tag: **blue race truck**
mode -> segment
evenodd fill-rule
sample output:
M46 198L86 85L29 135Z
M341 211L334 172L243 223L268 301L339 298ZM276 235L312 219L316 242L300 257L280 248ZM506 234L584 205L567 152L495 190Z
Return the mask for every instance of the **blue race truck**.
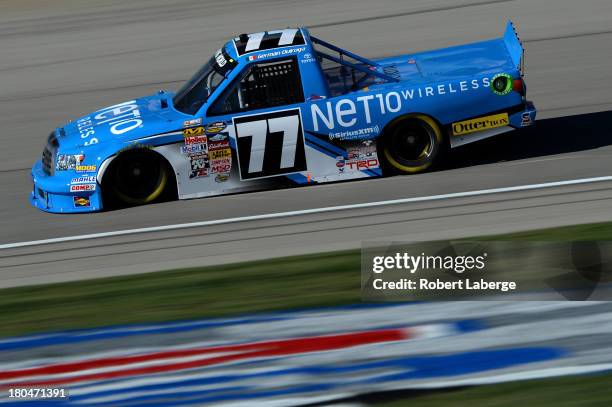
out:
M229 41L212 56L196 74L175 93L161 91L156 94L113 105L80 118L54 130L50 135L41 160L35 163L32 170L34 186L30 200L39 209L51 212L89 212L119 206L144 204L174 198L185 199L302 184L349 180L401 173L417 173L429 170L441 159L445 150L533 124L536 114L535 106L527 100L523 72L524 50L510 21L502 38L437 50L370 60L313 37L306 28L286 29L241 35Z

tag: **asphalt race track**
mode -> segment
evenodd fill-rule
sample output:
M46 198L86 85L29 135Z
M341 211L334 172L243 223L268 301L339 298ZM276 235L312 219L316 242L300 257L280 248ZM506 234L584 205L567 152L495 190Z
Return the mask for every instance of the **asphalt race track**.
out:
M11 243L316 208L610 176L612 152L612 3L607 0L496 0L400 0L378 1L355 0L277 1L217 0L133 1L101 0L47 2L0 0L0 125L2 145L0 164L0 245ZM458 149L445 169L427 174L167 203L106 213L83 215L50 215L30 207L27 200L31 187L29 168L39 158L48 134L55 126L90 111L164 88L175 89L199 67L226 39L238 33L301 25L309 26L315 35L371 58L445 46L500 36L507 18L514 19L527 50L527 93L540 110L538 126ZM423 240L499 233L535 228L612 220L612 181L586 183L374 207L99 238L0 250L0 287L5 287L129 273L355 247L367 239Z

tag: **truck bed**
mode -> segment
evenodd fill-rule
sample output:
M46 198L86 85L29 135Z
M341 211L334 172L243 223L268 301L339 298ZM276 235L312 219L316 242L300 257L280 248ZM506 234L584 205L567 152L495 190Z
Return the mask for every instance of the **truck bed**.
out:
M397 77L402 81L423 82L442 81L468 77L482 76L502 72L512 73L521 69L522 51L522 46L514 30L513 24L509 22L505 35L501 38L435 50L375 60L376 63L380 64L384 72Z

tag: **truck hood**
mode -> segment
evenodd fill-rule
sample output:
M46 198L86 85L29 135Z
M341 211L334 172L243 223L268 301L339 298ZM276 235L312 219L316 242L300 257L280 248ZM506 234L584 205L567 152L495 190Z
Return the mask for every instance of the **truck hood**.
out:
M141 138L174 130L181 127L183 115L171 107L172 99L170 94L162 93L154 95L135 99L104 108L66 124L59 132L60 136L58 141L63 148L78 148L96 144L109 143L125 143L137 140ZM162 108L162 100L169 105Z

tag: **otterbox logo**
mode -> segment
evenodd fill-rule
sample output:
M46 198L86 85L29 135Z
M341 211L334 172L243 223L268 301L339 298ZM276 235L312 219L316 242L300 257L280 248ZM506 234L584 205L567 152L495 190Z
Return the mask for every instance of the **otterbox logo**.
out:
M509 117L507 113L499 114L465 121L453 123L452 126L453 135L458 136L489 129L503 127L509 125Z

